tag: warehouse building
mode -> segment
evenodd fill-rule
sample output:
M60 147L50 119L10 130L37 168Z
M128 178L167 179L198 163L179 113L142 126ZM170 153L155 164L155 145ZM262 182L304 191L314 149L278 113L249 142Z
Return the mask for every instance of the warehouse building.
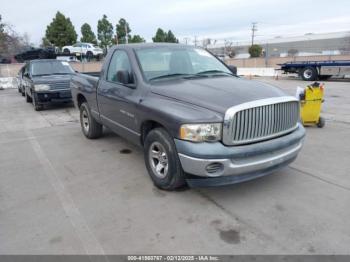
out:
M304 56L317 55L350 55L350 32L338 32L336 33L312 34L312 33L294 37L276 37L272 39L264 40L258 40L255 42L263 47L263 53L270 57ZM251 43L246 42L246 43L230 41L226 40L221 43L216 43L213 45L208 45L207 48L218 56L222 56L227 55L232 52L235 56L235 58L249 58L248 50Z

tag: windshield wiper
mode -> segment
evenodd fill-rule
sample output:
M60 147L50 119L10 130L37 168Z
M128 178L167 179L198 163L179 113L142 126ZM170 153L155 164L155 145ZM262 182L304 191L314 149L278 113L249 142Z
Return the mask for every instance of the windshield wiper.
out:
M207 70L205 71L204 71L196 73L196 75L200 75L211 74L223 74L233 76L233 74L223 71L219 70Z
M149 81L160 79L175 77L180 76L192 76L192 74L179 73L175 73L173 74L168 74L155 77L154 77L148 80L151 80Z
M32 76L50 76L52 74L35 74Z
M71 74L73 73L51 73L54 75L64 75Z

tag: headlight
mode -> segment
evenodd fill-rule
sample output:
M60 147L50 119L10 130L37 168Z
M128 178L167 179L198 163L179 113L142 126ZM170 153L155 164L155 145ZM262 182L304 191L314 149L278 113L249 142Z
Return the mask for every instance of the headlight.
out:
M221 140L222 128L222 124L220 123L210 123L208 124L186 124L181 126L180 131L180 138L184 140L187 140L195 142L212 142Z
M36 84L38 85L34 85L34 90L37 91L46 91L50 90L50 86L45 84Z

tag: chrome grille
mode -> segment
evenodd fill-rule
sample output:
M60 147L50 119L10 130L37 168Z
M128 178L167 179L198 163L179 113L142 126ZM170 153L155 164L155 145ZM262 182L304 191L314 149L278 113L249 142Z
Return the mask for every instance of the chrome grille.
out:
M70 88L70 83L69 81L65 81L63 82L54 82L49 84L51 89L53 90L68 89Z
M245 144L264 140L278 136L293 131L297 126L299 115L299 102L293 97L279 97L277 98L273 98L255 101L243 104L230 108L227 112L225 118L223 134L223 142L228 145L234 145Z

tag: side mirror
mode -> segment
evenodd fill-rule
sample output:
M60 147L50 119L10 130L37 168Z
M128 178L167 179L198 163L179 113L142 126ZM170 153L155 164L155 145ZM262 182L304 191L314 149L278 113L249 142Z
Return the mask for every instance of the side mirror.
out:
M233 65L228 65L228 67L233 74L233 75L237 75L237 67Z
M132 83L130 75L128 71L126 70L119 70L118 72L117 70L116 78L118 82L123 84L125 85L130 84Z
M231 73L235 75L236 77L237 73L237 67L233 65L228 65L226 66L230 69Z

